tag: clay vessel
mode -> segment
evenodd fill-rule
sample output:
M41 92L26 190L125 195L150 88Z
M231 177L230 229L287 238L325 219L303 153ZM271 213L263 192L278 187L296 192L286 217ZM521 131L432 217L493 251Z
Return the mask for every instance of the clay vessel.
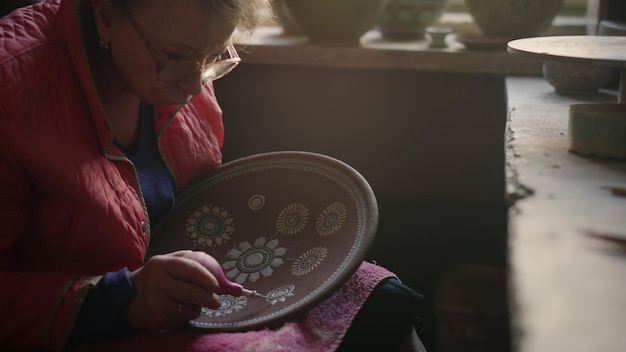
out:
M389 0L384 12L379 22L379 27L383 37L391 39L422 39L425 35L425 29L439 20L446 7L448 0Z
M293 22L303 34L309 38L310 42L322 44L358 45L360 37L375 26L389 0L285 0L284 6Z
M484 36L493 37L507 37L513 39L538 36L542 35L549 27L564 3L564 0L465 0L466 7L468 12L472 17L475 23Z

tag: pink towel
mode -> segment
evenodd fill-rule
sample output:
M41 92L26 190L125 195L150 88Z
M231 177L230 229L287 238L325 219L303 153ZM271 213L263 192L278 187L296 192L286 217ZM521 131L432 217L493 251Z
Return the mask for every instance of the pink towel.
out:
M202 334L186 332L138 333L122 340L77 346L76 351L169 351L192 352L222 352L241 351L260 352L264 351L281 352L301 351L322 352L333 351L337 348L356 314L376 285L385 278L397 276L383 267L364 261L355 274L331 296L299 318L290 321L278 328L247 332Z

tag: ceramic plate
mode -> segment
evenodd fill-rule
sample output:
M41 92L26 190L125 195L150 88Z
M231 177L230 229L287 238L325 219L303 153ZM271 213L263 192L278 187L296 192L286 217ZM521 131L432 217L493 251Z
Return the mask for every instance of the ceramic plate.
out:
M488 51L500 50L507 51L507 43L512 40L510 38L488 37L481 36L477 35L464 35L460 34L456 36L456 40L464 45L467 50Z
M276 326L310 308L328 296L351 277L360 265L372 243L378 222L378 209L375 197L367 181L352 167L334 158L309 152L275 152L250 156L227 163L218 169L197 179L178 197L177 206L153 233L148 256L183 249L203 250L218 260L230 280L273 299L267 299L221 295L222 306L215 310L204 308L200 317L190 322L192 327L216 331L241 331Z

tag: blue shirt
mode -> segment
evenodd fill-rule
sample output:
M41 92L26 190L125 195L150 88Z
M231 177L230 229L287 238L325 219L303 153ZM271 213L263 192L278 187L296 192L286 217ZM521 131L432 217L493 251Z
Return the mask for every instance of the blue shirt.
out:
M139 136L136 144L132 150L128 150L116 143L115 143L126 155L134 164L138 177L140 186L148 211L151 227L154 227L172 207L174 203L174 190L173 179L161 157L154 128L152 107L148 104L142 103L140 109L140 117Z

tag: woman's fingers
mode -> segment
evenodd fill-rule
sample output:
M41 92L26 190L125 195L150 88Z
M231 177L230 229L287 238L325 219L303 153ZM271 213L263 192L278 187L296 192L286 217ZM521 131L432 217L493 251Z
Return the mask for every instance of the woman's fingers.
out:
M178 327L190 320L198 317L202 306L215 309L219 307L220 303L219 296L214 292L218 287L217 281L211 273L196 261L184 257L189 251L173 253L169 255L156 256L147 261L142 267L132 272L130 276L138 294L127 308L127 318L132 327L154 330Z
M163 276L158 284L159 290L169 297L176 301L187 304L198 306L205 306L209 308L217 308L220 304L219 296L215 292L217 285L212 283L205 282L210 279L201 275L193 275L186 273L184 269L176 266L167 267L167 275ZM182 272L177 271L182 269Z
M173 318L176 319L181 320L185 322L198 318L200 316L202 307L201 306L191 305L183 303L178 303L175 312L173 312Z
M171 260L171 263L165 267L170 275L178 280L185 281L198 286L207 291L214 292L218 289L219 285L215 276L204 266L198 260L203 257L198 253L206 254L202 252L190 252L188 253L183 253L179 256L175 256L177 260ZM180 252L174 252L177 254Z

